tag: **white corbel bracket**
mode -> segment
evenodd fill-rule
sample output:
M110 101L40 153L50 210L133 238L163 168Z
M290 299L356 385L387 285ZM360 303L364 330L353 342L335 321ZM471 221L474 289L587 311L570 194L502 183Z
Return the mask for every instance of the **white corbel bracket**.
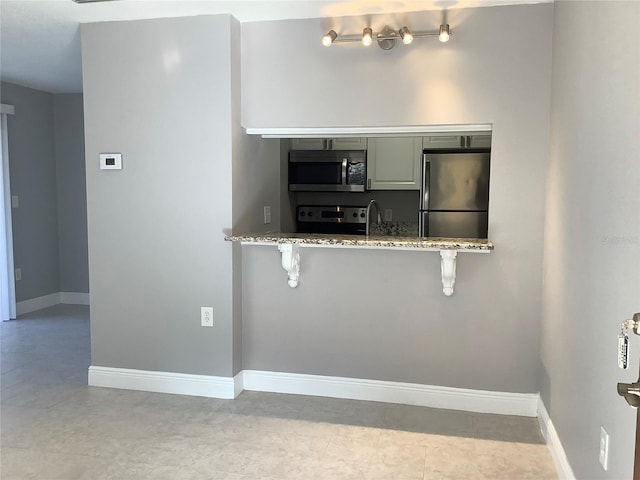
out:
M299 246L296 244L279 244L278 249L281 254L282 267L288 272L288 285L292 288L297 287L299 279L300 269L300 261Z
M441 262L441 272L443 288L443 292L446 296L450 296L453 294L456 275L456 264L457 250L440 250Z

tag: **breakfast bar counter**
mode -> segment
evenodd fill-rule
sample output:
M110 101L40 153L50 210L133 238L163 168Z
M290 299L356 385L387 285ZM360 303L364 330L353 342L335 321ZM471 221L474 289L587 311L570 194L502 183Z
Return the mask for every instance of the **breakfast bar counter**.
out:
M225 236L225 241L239 242L243 245L276 245L282 256L282 267L288 272L288 284L294 289L298 284L300 273L300 247L341 248L363 248L393 250L406 250L439 251L441 258L441 272L444 295L452 296L456 273L456 260L458 252L490 253L494 248L492 243L486 239L441 238L392 236L335 235L329 234L280 233L267 232Z

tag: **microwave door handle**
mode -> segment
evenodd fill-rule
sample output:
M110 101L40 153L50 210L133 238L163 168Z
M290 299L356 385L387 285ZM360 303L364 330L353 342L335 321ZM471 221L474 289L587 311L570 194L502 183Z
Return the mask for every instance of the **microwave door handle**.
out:
M348 160L347 158L343 158L342 163L342 185L347 185L347 172Z

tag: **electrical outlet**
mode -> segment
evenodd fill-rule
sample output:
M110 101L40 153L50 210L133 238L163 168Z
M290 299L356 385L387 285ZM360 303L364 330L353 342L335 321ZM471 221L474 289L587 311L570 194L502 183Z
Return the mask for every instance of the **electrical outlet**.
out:
M17 195L12 195L11 198L11 207L14 209L18 209L19 207L19 196Z
M599 461L606 472L608 468L609 442L609 435L601 425L600 445L599 450Z
M392 210L393 209L385 209L384 212L383 220L386 222L391 222L393 217Z
M201 326L206 327L213 327L213 307L201 307Z
M15 275L14 277L16 281L22 280L22 272L21 268L16 268L15 271Z
M271 222L271 207L269 206L264 206L263 211L264 209L264 224L270 224Z

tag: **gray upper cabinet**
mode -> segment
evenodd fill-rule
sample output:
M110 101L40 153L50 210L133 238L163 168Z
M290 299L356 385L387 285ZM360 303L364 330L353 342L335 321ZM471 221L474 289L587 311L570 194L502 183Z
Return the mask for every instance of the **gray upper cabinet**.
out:
M291 150L363 150L367 149L367 138L359 137L346 137L344 138L297 138L291 139Z
M420 174L420 161L423 141L421 137L380 137L368 139L367 164L367 189L372 190L419 190Z
M424 137L423 146L426 149L430 149L434 150L441 149L464 148L491 148L491 134L480 134L468 133L470 134L444 135L437 135Z

